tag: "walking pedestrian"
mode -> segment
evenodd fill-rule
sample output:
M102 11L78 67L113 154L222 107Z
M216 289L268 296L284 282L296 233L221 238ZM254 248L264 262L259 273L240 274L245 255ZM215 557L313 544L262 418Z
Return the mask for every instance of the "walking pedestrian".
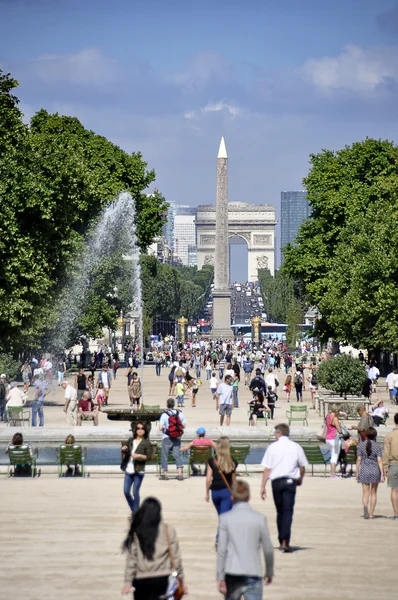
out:
M232 486L232 496L233 506L230 511L220 516L219 523L219 541L217 551L217 579L218 591L225 596L227 600L234 600L242 597L246 600L263 600L263 585L271 585L274 574L274 553L266 518L249 506L250 490L248 483L237 479ZM263 554L266 568L264 577L261 561L261 554Z
M40 427L44 426L44 412L43 407L44 403L44 399L48 392L45 381L41 380L39 375L36 375L34 379L35 397L32 406L32 427L35 427L37 423L37 415L39 415L39 425Z
M238 394L239 384L240 380L239 375L235 370L234 373L233 382L232 384L233 394L234 408L239 408Z
M134 410L138 410L140 404L142 393L142 388L140 379L137 372L133 372L130 382L129 394L130 398L130 405Z
M325 439L331 453L330 460L330 475L331 479L337 479L336 468L341 448L341 435L342 431L339 417L340 407L334 404L330 406L330 411L326 417L325 424L326 432Z
M376 443L377 433L375 427L370 427L366 432L366 436L367 440L359 442L357 452L356 478L358 482L362 484L362 499L364 515L364 519L374 519L374 512L377 500L377 489L380 482L384 482L384 475L382 461L382 449L380 445Z
M294 383L296 395L296 398L297 402L303 401L303 373L301 369L297 368L294 378Z
M112 376L107 363L103 363L102 368L98 376L97 385L100 381L103 385L106 400L105 404L108 405L109 399L109 395L111 386Z
M290 430L288 424L280 424L275 427L276 441L269 446L261 463L264 468L260 493L262 500L267 499L266 486L269 478L271 480L273 497L277 513L277 520L278 536L281 552L291 552L290 542L296 492L297 487L302 484L308 462L301 446L289 439Z
M184 593L188 593L188 587L182 583L184 576L181 555L176 531L173 526L166 524L162 521L161 504L156 498L150 497L145 499L132 520L128 534L122 545L122 551L127 553L124 579L125 583L122 588L122 595L131 595L134 591L134 600L158 600L163 597L171 597L166 595L169 583L169 578L172 572L176 571L183 587Z
M152 445L149 439L148 424L142 421L136 423L131 425L132 431L132 437L130 437L126 445L122 446L123 458L121 468L125 473L124 484L124 494L133 515L137 512L140 502L140 498L139 493L145 473L145 467L146 461L151 459L152 455ZM131 489L133 489L133 497L131 494Z
M387 434L384 443L382 459L383 467L385 476L388 478L388 487L391 488L391 501L395 519L398 519L398 412L394 416L394 422L395 426L393 430Z
M77 392L75 388L68 382L64 380L62 383L62 386L65 392L65 398L64 411L66 415L68 423L72 426L76 426L77 422Z
M177 366L173 365L170 372L168 376L169 384L169 396L171 396L174 394L175 378L175 373L176 367Z
M83 398L84 393L87 389L87 379L82 368L80 368L77 375L75 375L74 384L75 389L77 390L77 400L79 400Z
M24 387L24 391L27 392L29 391L30 381L30 379L32 375L32 370L29 364L28 360L25 360L24 364L22 365L21 370Z
M232 403L232 392L233 394L232 381L231 376L227 375L223 383L220 383L217 389L216 396L216 409L219 410L220 420L220 426L222 426L224 422L224 416L226 416L226 425L230 427L231 420L231 416L233 408Z
M232 509L232 505L231 490L233 482L235 481L235 474L237 466L236 460L231 456L230 449L230 442L229 438L225 436L221 436L216 442L216 456L209 459L207 464L206 485L206 502L210 502L210 490L212 497L212 501L219 516L220 515ZM216 542L217 544L218 534L217 532Z
M167 411L162 414L160 419L158 428L163 433L161 461L162 471L161 480L168 480L168 457L170 450L175 460L178 472L177 480L183 480L182 468L183 466L181 455L181 438L183 434L185 426L185 419L183 413L175 408L175 402L173 398L167 399Z

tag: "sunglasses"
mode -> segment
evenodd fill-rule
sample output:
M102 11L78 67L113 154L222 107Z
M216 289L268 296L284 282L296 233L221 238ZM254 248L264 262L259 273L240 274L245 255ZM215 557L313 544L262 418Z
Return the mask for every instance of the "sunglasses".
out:
M136 427L137 430L144 430L145 428L141 426Z

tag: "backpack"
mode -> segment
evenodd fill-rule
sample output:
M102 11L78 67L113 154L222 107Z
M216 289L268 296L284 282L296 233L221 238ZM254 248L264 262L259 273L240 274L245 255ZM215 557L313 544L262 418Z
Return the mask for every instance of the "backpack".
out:
M169 424L167 429L165 433L171 438L178 438L182 436L183 432L183 427L181 419L179 415L180 411L177 410L176 413L171 412L167 411L166 413L169 418Z
M317 378L315 374L313 374L311 378L311 385L316 386L317 386Z
M0 382L0 401L5 400L6 396L6 390L5 386L3 382Z
M300 375L297 371L294 378L294 384L296 385L300 385L302 382Z

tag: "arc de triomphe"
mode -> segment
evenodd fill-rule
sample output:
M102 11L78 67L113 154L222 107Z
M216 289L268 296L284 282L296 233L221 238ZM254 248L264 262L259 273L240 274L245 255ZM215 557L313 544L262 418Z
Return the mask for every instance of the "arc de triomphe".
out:
M275 268L275 210L273 206L267 205L261 205L239 202L228 204L228 238L239 238L247 244L248 250L248 281L254 281L258 279L257 270L263 268L268 268L273 276ZM197 230L197 251L198 269L207 264L214 264L216 221L216 205L199 205L197 211L196 226Z

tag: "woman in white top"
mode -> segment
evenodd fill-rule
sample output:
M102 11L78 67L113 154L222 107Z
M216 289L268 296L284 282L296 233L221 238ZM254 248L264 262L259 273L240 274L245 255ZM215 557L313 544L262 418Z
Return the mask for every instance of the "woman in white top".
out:
M140 421L135 424L132 424L133 434L129 439L127 445L122 446L122 460L121 469L125 471L124 488L124 494L128 504L133 514L137 512L140 502L139 492L145 473L145 465L146 461L151 459L152 455L152 445L149 439L149 433L147 423ZM133 489L133 497L131 494L131 489Z

